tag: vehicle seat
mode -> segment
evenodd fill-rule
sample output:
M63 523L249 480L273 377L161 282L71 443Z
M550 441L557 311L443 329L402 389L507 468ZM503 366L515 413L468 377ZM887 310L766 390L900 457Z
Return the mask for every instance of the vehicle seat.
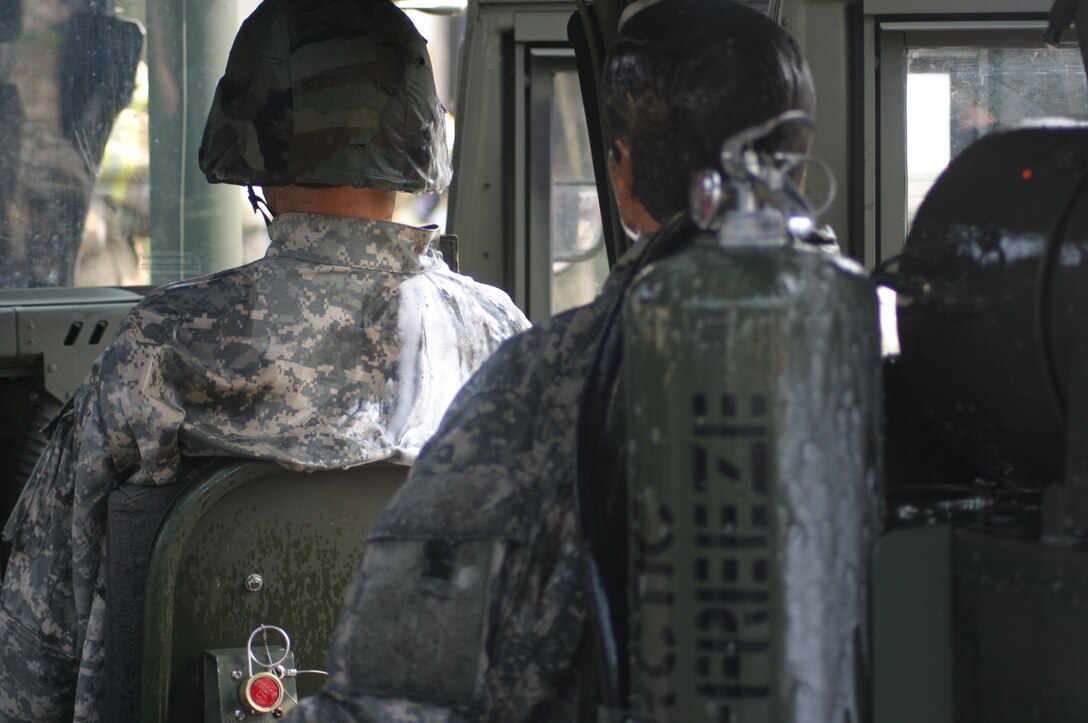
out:
M379 462L346 470L294 472L272 463L229 459L215 461L187 483L164 488L122 487L110 496L107 610L106 720L155 722L203 720L202 660L205 649L243 648L251 632L262 623L280 626L290 633L296 668L321 669L342 604L343 593L361 561L372 525L407 476L409 467ZM299 676L298 694L310 695L324 684L323 676Z

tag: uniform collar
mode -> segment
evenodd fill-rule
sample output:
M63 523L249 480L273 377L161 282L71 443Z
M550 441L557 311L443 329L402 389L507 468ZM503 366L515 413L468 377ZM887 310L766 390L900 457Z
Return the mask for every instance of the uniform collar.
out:
M376 220L306 213L287 213L275 217L269 227L271 241L265 257L287 256L317 263L408 273L424 271L441 263L431 248L440 235L437 227L416 227Z

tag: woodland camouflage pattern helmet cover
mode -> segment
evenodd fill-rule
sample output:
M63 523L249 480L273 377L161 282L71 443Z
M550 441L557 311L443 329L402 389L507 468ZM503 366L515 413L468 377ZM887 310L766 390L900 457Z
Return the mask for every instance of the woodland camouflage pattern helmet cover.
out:
M200 167L210 182L249 185L355 186L413 192L441 192L452 178L445 135L445 110L437 97L426 42L403 12L387 0L265 0L241 26L229 56L225 72L216 89L199 154Z

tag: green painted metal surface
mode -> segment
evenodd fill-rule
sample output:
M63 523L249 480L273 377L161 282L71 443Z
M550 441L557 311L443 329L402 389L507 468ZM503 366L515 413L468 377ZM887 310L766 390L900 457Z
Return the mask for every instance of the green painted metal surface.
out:
M1088 646L1088 553L1073 545L1044 544L1032 539L1016 539L944 525L898 529L881 539L873 559L874 723L1070 723L1083 720L1088 704L1088 689L1082 684L1088 674L1083 652Z
M1088 650L1088 552L1072 545L1050 545L958 530L954 538L953 563L955 572L953 600L955 668L955 722L960 723L1071 723L1084 720L1088 704L1088 662L1083 651Z
M140 298L139 294L119 289L97 288L51 288L43 289L0 290L0 377L30 377L35 379L39 386L61 401L65 400L84 379L91 364L111 339L128 311Z
M203 713L201 674L204 650L243 647L251 632L261 624L277 625L289 632L299 668L321 668L342 601L343 593L361 560L372 524L407 476L408 467L378 463L350 469L311 473L292 472L271 463L230 461L190 485L175 502L157 536L148 571L142 680L141 720L147 723L198 721ZM313 694L324 682L318 675L299 678L299 695ZM261 576L260 588L253 591L252 574Z
M953 576L952 565L953 531L949 525L894 530L880 539L873 556L872 616L874 659L874 719L876 723L953 723L954 676L953 655Z
M631 581L632 706L639 721L696 723L853 722L868 719L867 564L878 526L879 372L874 290L852 267L821 253L781 244L769 247L695 247L651 267L635 282L624 317L625 389L628 419Z

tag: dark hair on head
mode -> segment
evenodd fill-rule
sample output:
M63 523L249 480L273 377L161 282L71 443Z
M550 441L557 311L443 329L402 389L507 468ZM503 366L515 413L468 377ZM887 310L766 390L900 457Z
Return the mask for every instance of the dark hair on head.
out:
M603 109L611 138L624 138L632 149L634 194L656 220L663 221L686 207L690 179L698 171L718 166L722 143L736 133L792 109L814 113L815 95L810 73L794 40L766 16L731 0L661 0L633 14L623 26L605 64L602 86ZM812 132L801 123L789 123L760 144L760 150L808 151Z

